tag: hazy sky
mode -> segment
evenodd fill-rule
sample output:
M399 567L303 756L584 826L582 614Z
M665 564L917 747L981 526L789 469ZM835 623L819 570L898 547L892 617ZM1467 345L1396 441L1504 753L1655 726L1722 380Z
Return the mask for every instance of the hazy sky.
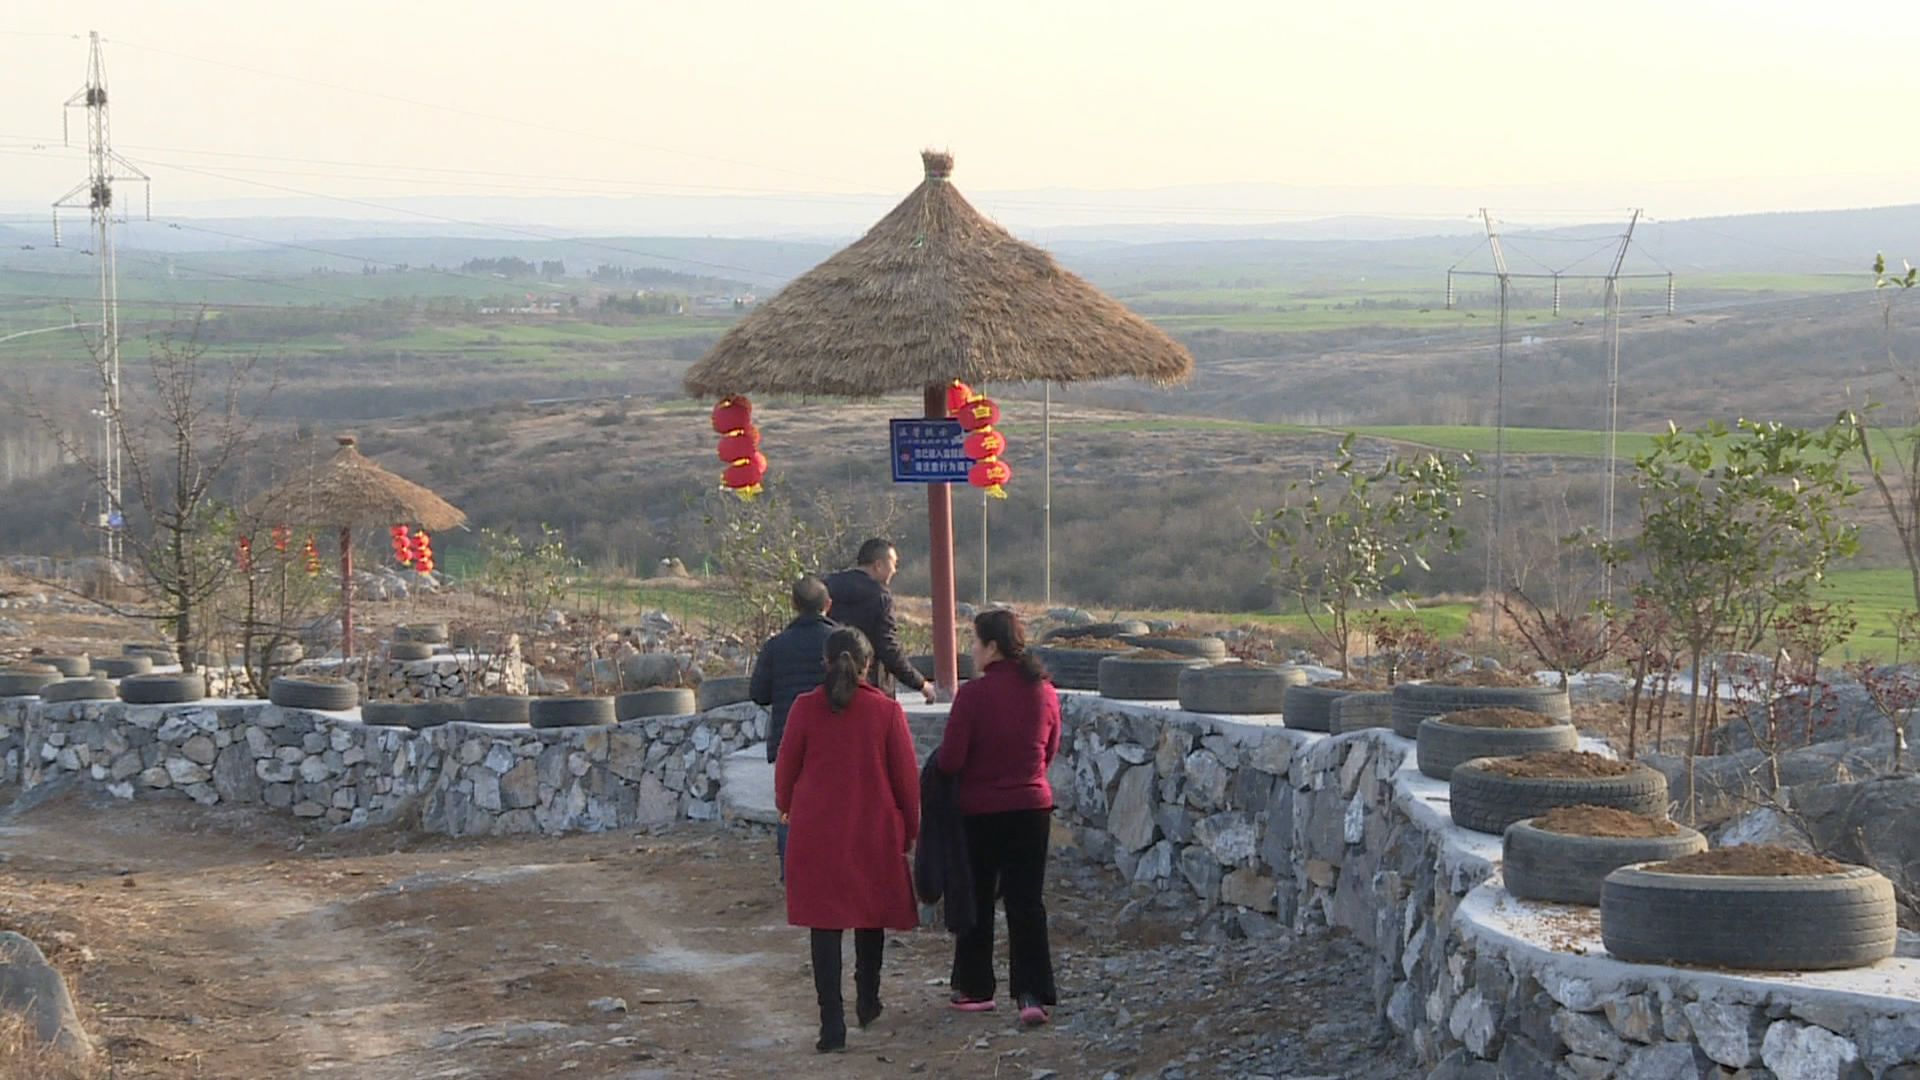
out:
M1311 190L1247 195L1274 209L1451 211L1523 196L1561 209L1645 205L1658 214L1916 202L1920 149L1903 91L1920 48L1920 4L1870 3L1530 0L1518 3L1134 2L835 0L663 4L585 0L562 3L324 0L320 3L25 0L0 7L0 203L15 211L43 205L83 175L79 158L30 146L60 136L60 102L83 82L87 29L106 36L116 144L154 174L164 203L286 194L263 184L343 196L808 192L903 192L916 181L921 146L951 147L963 190L1152 188L1220 184L1279 184Z

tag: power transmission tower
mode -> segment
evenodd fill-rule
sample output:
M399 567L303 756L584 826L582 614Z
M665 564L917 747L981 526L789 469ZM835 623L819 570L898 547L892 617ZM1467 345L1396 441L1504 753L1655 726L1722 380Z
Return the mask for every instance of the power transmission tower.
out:
M1607 471L1602 525L1606 540L1612 542L1615 532L1615 492L1618 467L1618 443L1620 282L1627 279L1664 278L1667 284L1667 314L1675 313L1674 274L1664 269L1659 273L1623 273L1624 263L1642 210L1632 210L1624 232L1618 236L1611 263L1605 275L1570 273L1571 267L1549 268L1544 272L1516 273L1508 269L1495 219L1484 207L1481 211L1493 264L1492 271L1461 269L1459 262L1446 271L1446 306L1450 311L1456 303L1455 276L1498 278L1498 342L1496 355L1495 454L1492 498L1489 510L1490 537L1486 563L1486 589L1491 597L1504 589L1503 542L1506 428L1504 390L1511 284L1514 279L1542 279L1552 283L1553 313L1557 318L1562 308L1562 282L1594 279L1603 283L1605 321L1604 342L1607 366ZM1603 563L1601 596L1611 598L1613 585L1611 568ZM1496 602L1491 618L1497 632L1498 607Z
M117 307L117 275L113 243L114 209L113 186L116 181L149 183L149 177L111 149L106 73L100 35L91 31L87 83L66 102L67 113L63 114L63 133L71 134L66 119L74 108L86 109L90 176L53 203L54 246L60 246L60 210L86 207L90 213L100 296L101 314L96 354L102 390L102 405L96 412L100 425L98 451L100 456L101 504L97 522L102 534L102 549L108 560L118 561L122 556L121 531L124 524L122 496L123 457L120 442L120 335ZM147 215L150 220L151 196L148 186Z

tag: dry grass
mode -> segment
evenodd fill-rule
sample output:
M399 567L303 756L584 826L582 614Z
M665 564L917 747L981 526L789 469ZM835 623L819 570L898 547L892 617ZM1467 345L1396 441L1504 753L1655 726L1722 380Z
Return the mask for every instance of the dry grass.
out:
M22 1018L15 1016L0 1017L0 1076L8 1080L102 1080L109 1076L110 1065L98 1060L77 1062L39 1042Z

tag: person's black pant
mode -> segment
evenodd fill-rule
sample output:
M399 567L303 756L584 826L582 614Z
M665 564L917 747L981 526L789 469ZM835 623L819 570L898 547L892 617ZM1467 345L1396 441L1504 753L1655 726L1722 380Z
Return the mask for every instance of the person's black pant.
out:
M841 982L843 931L815 929L810 932L811 958L817 997L823 1017L842 1015L843 1006ZM859 1001L868 1004L877 1003L885 934L881 929L856 929L854 933L856 961L856 987Z
M956 937L950 984L953 992L979 1001L994 998L997 983L993 967L995 897L1004 900L1009 942L1009 990L1016 1001L1029 996L1050 1007L1057 1003L1043 895L1051 822L1050 810L1030 810L967 816L963 819L974 887L976 919L973 929Z

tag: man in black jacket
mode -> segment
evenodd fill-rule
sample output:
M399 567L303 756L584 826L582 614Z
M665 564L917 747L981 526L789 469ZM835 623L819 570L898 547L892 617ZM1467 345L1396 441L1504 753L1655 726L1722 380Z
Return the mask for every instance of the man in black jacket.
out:
M825 678L825 643L837 625L826 617L833 604L826 585L820 578L810 575L794 583L791 596L796 615L787 627L766 642L759 654L750 678L749 697L770 711L767 745L767 761L775 763L790 708L797 697L820 686ZM776 838L784 881L784 858L788 826L777 825Z
M858 551L858 566L828 575L826 581L837 623L862 630L873 647L874 660L868 674L870 684L891 693L891 681L883 677L888 674L910 688L921 691L928 703L936 701L935 688L909 663L899 643L891 593L887 586L898 570L898 553L891 541L875 537L864 542Z

